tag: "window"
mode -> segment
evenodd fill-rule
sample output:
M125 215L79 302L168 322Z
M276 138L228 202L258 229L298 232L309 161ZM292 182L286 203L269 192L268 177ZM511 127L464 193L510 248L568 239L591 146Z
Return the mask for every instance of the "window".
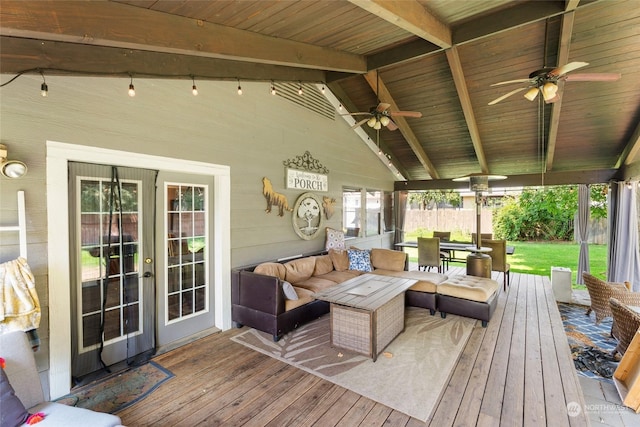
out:
M343 229L347 237L375 236L394 229L393 200L394 192L384 192L379 190L352 188L343 188Z
M362 190L353 188L343 188L343 231L345 232L345 236L350 237L358 237L360 234L361 224Z
M381 234L382 216L382 192L375 190L367 190L366 195L366 236L372 236Z

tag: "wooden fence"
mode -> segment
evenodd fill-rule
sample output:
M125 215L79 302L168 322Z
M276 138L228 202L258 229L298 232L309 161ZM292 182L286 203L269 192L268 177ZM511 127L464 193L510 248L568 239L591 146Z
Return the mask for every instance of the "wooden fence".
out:
M475 209L457 209L446 208L442 209L423 210L415 209L408 209L406 213L404 230L411 231L421 228L428 230L449 231L455 232L460 231L463 233L471 235L471 233L476 231L476 214ZM607 219L593 220L592 218L589 239L589 243L600 244L607 244ZM481 233L493 233L493 226L492 222L493 210L489 208L483 208L481 212Z

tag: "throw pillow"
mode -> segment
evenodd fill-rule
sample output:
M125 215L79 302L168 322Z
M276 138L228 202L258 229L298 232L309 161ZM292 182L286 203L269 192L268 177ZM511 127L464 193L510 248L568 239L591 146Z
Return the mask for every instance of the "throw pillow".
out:
M330 249L342 250L346 249L344 241L344 232L340 230L336 230L326 226L326 235L325 250L332 250Z
M334 269L339 272L347 270L349 267L349 261L348 256L346 250L338 250L330 249L329 254L330 258L333 264Z
M22 403L16 395L13 388L9 382L8 378L4 370L4 359L0 359L0 365L3 369L0 369L0 426L19 426L26 422L30 415Z
M349 260L349 270L354 270L366 272L370 272L374 270L371 265L370 255L369 251L365 250L358 250L350 249L347 251Z
M286 281L283 281L283 289L286 299L291 300L298 300L298 296L296 291L292 284Z

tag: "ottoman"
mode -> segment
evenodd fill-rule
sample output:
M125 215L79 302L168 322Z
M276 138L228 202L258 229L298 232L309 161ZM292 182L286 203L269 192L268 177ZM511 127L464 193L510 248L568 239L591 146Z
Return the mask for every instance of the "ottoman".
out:
M469 275L457 275L449 278L441 284L437 285L437 306L442 318L445 318L447 313L478 319L482 321L482 327L486 326L496 308L499 289L499 285L497 281L487 278L478 277Z

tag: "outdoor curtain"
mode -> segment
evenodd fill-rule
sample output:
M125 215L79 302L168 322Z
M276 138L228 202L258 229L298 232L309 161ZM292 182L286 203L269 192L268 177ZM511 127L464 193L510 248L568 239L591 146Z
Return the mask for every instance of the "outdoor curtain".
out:
M575 228L576 238L580 246L576 283L583 284L582 272L590 273L589 258L589 253L588 242L589 238L590 200L590 190L588 185L580 184L578 187L578 201L577 224Z
M408 195L408 191L395 191L396 221L396 226L394 239L394 243L400 243L404 241L404 228L406 212Z
M609 200L608 218L609 226L608 265L608 281L620 282L631 281L634 291L640 291L640 257L638 245L638 227L637 198L636 194L638 186L636 182L627 183L623 182L612 182Z

